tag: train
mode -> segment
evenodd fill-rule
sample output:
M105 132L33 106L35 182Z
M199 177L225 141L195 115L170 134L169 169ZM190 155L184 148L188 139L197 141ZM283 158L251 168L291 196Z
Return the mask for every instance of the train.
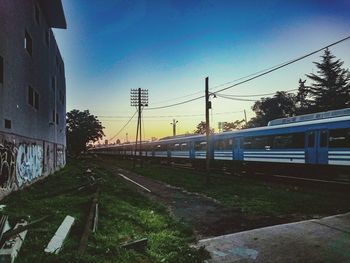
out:
M170 162L189 163L195 167L203 167L207 156L207 145L211 168L222 169L236 173L254 173L258 172L283 174L297 176L307 176L328 179L342 178L349 181L350 169L350 108L277 119L270 121L267 126L217 133L210 135L209 140L203 135L176 136L155 141L142 143L142 148L135 151L135 143L130 143L97 147L90 149L92 153L114 155L123 157L140 156L146 159Z

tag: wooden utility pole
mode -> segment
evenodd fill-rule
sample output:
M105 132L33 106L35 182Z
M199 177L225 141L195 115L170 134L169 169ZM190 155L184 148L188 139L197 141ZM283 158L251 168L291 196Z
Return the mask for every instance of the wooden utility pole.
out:
M209 79L210 78L206 77L205 82L205 106L206 124L206 169L207 173L206 178L207 184L209 181L210 163L209 144L210 125L209 120L209 110L211 107L211 103L209 100L209 82L208 84Z
M142 107L147 107L148 105L148 90L144 90L144 89L139 88L137 89L131 89L131 106L136 106L137 108L138 114L138 118L136 136L135 144L134 155L133 167L135 168L135 164L137 155L137 150L139 150L139 155L142 160ZM138 144L139 142L139 146L138 148ZM142 166L142 161L141 164Z

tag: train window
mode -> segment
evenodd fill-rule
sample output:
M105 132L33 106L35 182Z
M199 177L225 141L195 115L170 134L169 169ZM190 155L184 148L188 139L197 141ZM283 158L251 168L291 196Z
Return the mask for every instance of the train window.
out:
M247 149L251 149L253 147L251 147L253 139L252 137L246 137L246 139L245 137L243 141L242 139L243 144L241 148Z
M350 129L337 129L333 130L330 130L329 133L329 147L332 148L349 148L350 146Z
M186 143L182 143L180 147L182 148L180 148L182 152L183 151L188 151L189 149L188 144Z
M327 143L328 141L327 139L328 135L327 131L321 131L320 136L320 147L327 147Z
M314 132L310 132L308 135L308 147L314 147L315 136Z
M205 151L206 149L206 141L202 141L200 142L196 142L195 145L195 151Z
M232 148L233 140L231 139L220 139L215 142L215 150L231 150Z
M267 145L269 148L271 144L271 137L269 136L257 136L259 137L254 137L251 144L251 148L254 149L265 149Z
M277 135L273 136L272 141L272 148L276 149L293 148L304 148L304 134L302 133L294 133L292 134L285 134Z

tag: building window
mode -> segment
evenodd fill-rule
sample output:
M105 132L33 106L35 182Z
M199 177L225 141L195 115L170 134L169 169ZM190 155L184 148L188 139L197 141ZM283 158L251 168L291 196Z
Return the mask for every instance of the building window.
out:
M52 77L51 81L51 85L54 92L55 91L56 85L56 78L54 77Z
M7 129L11 129L11 120L5 119L5 128Z
M62 104L64 104L64 100L65 100L64 94L62 90L59 90L59 99Z
M36 3L35 8L35 19L37 24L40 24L40 10L38 5Z
M35 109L39 110L39 94L36 92L34 92L34 105Z
M26 49L30 56L32 56L32 39L28 32L26 30L25 32L24 47Z
M47 46L51 45L50 44L50 30L48 30L50 29L46 30L45 35L45 41Z
M34 91L32 87L30 86L28 86L28 100L29 106L30 104L33 108L34 104Z
M52 112L52 122L57 124L58 126L59 122L59 117L58 113L54 110Z
M3 57L0 56L0 83L3 83L4 79L4 62Z
M39 110L39 96L38 92L37 92L30 86L28 86L28 104L38 110Z

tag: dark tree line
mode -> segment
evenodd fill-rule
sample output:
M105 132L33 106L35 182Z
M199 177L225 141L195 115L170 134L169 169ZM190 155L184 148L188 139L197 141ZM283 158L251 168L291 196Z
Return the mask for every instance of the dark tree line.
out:
M256 115L247 123L246 127L254 127L265 126L269 121L274 119L324 111L340 109L345 108L350 106L350 74L349 70L342 67L344 62L332 55L327 48L321 58L321 62L314 62L317 68L317 74L306 74L307 80L299 79L299 85L297 94L282 92L278 92L272 97L261 98L260 100L256 101L252 108ZM308 85L308 80L312 82Z

